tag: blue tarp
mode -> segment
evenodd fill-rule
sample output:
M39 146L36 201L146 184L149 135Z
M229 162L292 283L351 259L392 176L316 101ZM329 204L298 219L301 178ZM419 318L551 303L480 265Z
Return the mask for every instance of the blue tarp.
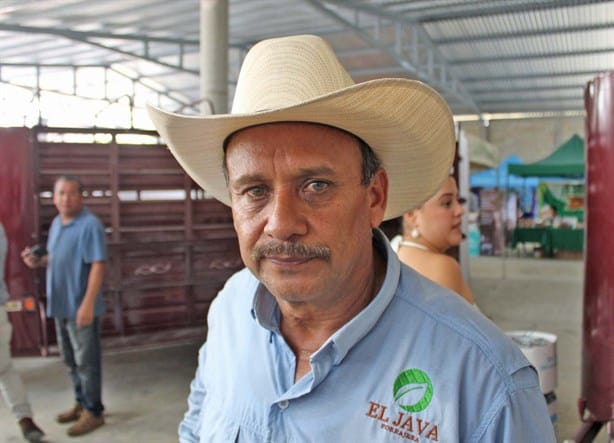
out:
M511 188L522 188L529 187L536 188L540 179L536 177L529 177L525 178L511 174L508 181L508 164L522 164L522 160L514 155L510 155L499 163L498 167L483 171L477 172L470 175L470 187L493 188L505 188L509 186Z

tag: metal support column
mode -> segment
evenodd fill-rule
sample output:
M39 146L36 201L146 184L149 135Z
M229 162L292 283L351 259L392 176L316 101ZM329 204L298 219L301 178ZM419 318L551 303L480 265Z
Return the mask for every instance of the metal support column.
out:
M200 80L201 114L222 114L227 112L228 104L228 0L200 0Z

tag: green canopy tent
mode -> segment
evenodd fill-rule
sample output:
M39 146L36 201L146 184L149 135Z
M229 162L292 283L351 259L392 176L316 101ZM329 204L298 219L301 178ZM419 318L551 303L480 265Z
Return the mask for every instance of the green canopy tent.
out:
M560 192L553 192L553 189L557 188L556 183L539 183L538 188L538 200L557 210L558 216L567 217L575 217L579 222L583 222L584 216L584 209L577 207L577 198L584 198L583 180L585 173L585 151L583 139L579 135L575 134L547 157L537 162L524 164L508 164L508 174L526 177L540 177L561 178L569 180L569 183L559 188ZM552 231L553 238L551 248L557 248L553 235L561 236L561 240L556 242L567 245L561 249L578 249L578 242L581 250L582 237L575 234L573 242L567 239L574 233L583 233L579 230L562 229ZM573 248L567 243L574 243Z
M579 135L575 134L572 137L560 146L551 154L547 157L539 161L533 163L519 164L508 164L508 174L526 177L530 176L543 177L564 177L583 178L585 169L584 150L584 141Z

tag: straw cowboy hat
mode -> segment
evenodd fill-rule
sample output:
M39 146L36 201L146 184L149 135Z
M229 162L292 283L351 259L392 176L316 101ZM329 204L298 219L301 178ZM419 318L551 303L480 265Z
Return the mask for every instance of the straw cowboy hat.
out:
M379 157L389 176L389 193L385 219L390 219L419 206L436 192L450 172L455 150L455 133L451 113L445 101L431 88L419 81L387 78L355 84L336 57L330 46L318 36L303 35L265 40L253 46L246 56L240 72L231 113L222 115L185 116L171 113L152 107L148 107L150 118L180 164L191 177L211 195L229 206L230 198L223 171L223 147L225 139L234 132L250 126L275 122L311 122L337 127L353 134L365 141Z

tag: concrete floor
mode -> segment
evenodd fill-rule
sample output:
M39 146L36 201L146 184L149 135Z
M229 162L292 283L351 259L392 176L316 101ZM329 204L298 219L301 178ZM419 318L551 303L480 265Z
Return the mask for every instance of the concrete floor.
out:
M158 346L125 352L105 352L103 359L103 396L106 424L91 434L76 438L71 438L64 434L69 425L60 425L53 420L57 413L71 406L73 401L70 386L65 367L58 357L15 359L29 390L29 396L34 409L35 420L47 435L46 442L59 443L72 442L95 443L165 443L177 441L177 426L186 408L190 382L196 366L198 343L162 347ZM0 443L15 443L23 441L19 430L4 403L0 401Z
M36 420L46 433L48 442L62 443L76 441L87 443L164 443L177 441L176 432L177 425L186 407L186 399L196 363L198 343L183 343L128 351L106 351L104 357L104 400L106 408L106 425L89 435L75 439L65 436L66 426L53 422L55 414L71 405L70 387L64 367L58 357L16 359L16 364L28 386ZM471 284L480 307L502 330L538 330L556 334L558 338L557 351L558 363L557 414L556 430L559 442L572 439L579 425L575 404L580 392L580 351L583 265L581 261L534 259L507 259L480 257L471 259ZM0 443L22 441L18 428L4 403L0 402ZM606 431L602 431L594 443L607 443Z
M581 340L583 281L583 261L579 260L480 257L471 259L470 264L471 286L482 312L504 331L521 330L548 332L557 336L557 354L558 386L555 391L557 398L557 418L555 428L559 442L573 439L580 425L577 406L581 385ZM609 441L606 430L602 428L594 443L605 443Z

